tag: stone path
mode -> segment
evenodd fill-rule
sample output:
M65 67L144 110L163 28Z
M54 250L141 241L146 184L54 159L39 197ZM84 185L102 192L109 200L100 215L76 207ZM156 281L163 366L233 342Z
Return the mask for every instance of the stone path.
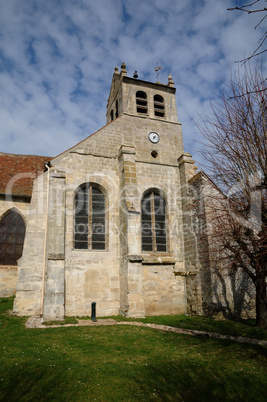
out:
M267 341L255 339L248 338L239 336L237 338L236 336L224 335L217 333L195 330L185 329L162 325L146 323L138 322L130 322L126 321L118 322L112 319L99 319L95 322L89 319L87 320L78 320L78 324L51 325L47 326L42 324L42 318L38 317L30 317L26 323L26 328L53 328L85 326L117 325L132 325L142 327L147 327L155 329L174 333L206 337L229 340L244 343L254 344L262 346L267 347Z

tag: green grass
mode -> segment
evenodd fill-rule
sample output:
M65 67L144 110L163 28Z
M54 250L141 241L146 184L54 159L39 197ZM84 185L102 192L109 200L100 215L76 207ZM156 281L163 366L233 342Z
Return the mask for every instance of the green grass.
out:
M35 329L25 329L25 318L11 316L5 311L11 309L13 300L0 298L0 401L81 401L85 400L116 401L211 401L265 401L267 392L266 374L267 370L267 349L263 347L214 339L174 334L141 327L121 326L78 327ZM165 321L167 325L180 326L174 324L185 320L185 327L192 326L195 318L189 321L193 317L151 317L151 322ZM239 331L234 323L229 322L228 330ZM197 316L195 326L206 325L205 320L202 324Z
M43 323L42 324L47 326L54 325L60 325L73 324L77 324L78 322L77 318L73 317L65 317L65 319L63 320L47 321L43 321Z
M147 323L152 323L186 329L191 329L203 331L219 333L224 335L241 336L249 338L253 338L263 340L267 340L267 330L255 326L255 320L249 320L235 321L227 320L223 321L205 317L199 316L175 315L167 315L165 316L154 316L143 318L127 318L120 316L116 316L108 317L118 321L131 321ZM88 315L87 317L75 317L78 319L91 319Z

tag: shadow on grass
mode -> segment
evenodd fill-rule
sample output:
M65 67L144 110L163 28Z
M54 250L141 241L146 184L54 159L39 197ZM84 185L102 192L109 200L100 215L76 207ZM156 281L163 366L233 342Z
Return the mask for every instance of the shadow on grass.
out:
M138 383L139 390L150 399L156 398L161 400L190 401L244 401L248 400L253 401L265 401L266 389L266 385L263 380L255 386L254 377L249 374L236 371L230 372L227 369L218 371L211 365L203 365L196 361L189 362L186 360L178 363L168 362L164 366L154 365L149 367L145 382L140 379Z
M7 325L0 327L0 401L35 401L62 400L143 401L157 400L168 401L265 401L267 393L266 371L267 365L267 348L199 336L179 335L153 329L129 326L52 328L42 329L26 329L23 323L25 318L16 317L3 313L0 318ZM188 325L188 317L158 317L158 320L176 323L181 321ZM7 307L8 303L4 301L1 305Z
M93 400L98 399L104 401L148 401L152 400L171 401L251 401L260 402L266 400L267 385L263 375L259 378L257 372L243 372L239 365L230 368L228 363L218 361L217 365L213 359L209 362L201 360L195 357L185 356L179 359L175 358L157 362L148 360L143 365L138 362L126 360L122 364L115 361L111 365L109 361L101 366L100 373L92 367L86 367L78 375L76 370L69 372L68 365L57 368L51 367L43 367L35 363L29 364L22 364L12 367L5 381L1 383L0 401L38 400L42 401L53 400Z
M24 362L11 367L8 365L3 381L1 378L0 393L0 401L20 401L26 400L33 401L37 400L42 401L60 399L66 389L66 386L64 380L64 372L59 373L58 370L53 372L52 368L49 373L47 368L41 366L36 363L30 364Z

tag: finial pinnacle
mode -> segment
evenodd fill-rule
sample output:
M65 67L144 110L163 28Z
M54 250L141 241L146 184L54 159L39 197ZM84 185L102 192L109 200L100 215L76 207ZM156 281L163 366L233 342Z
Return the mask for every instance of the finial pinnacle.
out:
M171 74L169 74L168 79L168 86L173 87L174 87L174 84L173 79Z
M127 73L126 66L124 62L121 64L121 75L126 75Z

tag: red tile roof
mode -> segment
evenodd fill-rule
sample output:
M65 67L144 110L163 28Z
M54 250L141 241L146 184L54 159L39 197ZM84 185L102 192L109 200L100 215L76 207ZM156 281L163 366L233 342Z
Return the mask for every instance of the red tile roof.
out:
M37 176L44 172L44 163L52 159L52 157L41 156L31 155L20 155L16 154L0 153L0 194L10 194L24 196L31 196L32 193L33 181Z

